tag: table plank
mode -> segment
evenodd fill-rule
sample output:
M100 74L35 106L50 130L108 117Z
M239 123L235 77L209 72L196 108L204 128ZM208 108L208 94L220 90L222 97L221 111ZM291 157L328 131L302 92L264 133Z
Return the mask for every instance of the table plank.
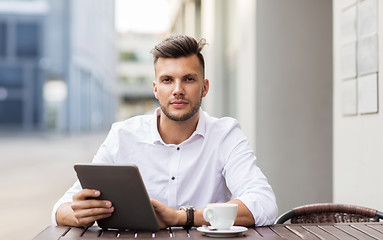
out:
M318 227L329 233L334 236L338 239L345 240L350 239L355 240L356 238L349 234L335 227L341 224L336 224L334 225L318 225Z
M257 233L257 234L261 236L260 240L261 239L279 240L285 239L287 238L282 237L272 230L271 229L270 227L257 227L254 229Z
M94 226L90 227L89 227L84 233L82 237L85 238L96 238L100 235L101 235L102 230L101 229L101 228Z
M253 229L255 228L248 228L248 230L244 232L243 232L242 236L247 238L250 239L262 239L262 237L258 232Z
M307 226L302 226L302 228L307 229L305 230L309 231L320 239L323 240L339 240L339 239L330 233L328 232L316 225L309 225Z
M172 232L171 234L170 229L165 229L167 230L163 230L156 232L155 233L155 238L164 239L170 239L172 235Z
M110 239L117 238L117 236L119 233L119 231L118 230L114 230L110 229L111 230L102 230L100 237L101 238L106 239Z
M70 227L69 231L64 234L66 235L64 235L59 239L66 239L64 240L75 239L79 239L81 238L83 234L86 230L85 228L75 227Z
M117 236L119 237L117 238L126 239L135 239L135 231L127 230L123 230L119 231L119 232Z
M35 240L54 239L58 239L69 230L69 227L65 226L49 226L42 231L36 236L32 239Z
M383 239L383 233L366 225L360 225L362 224L355 225L357 224L352 224L351 227L352 227L359 230L372 237L376 239Z
M358 230L354 228L349 225L336 225L335 227L344 231L358 239L369 240L376 240L377 238L372 237L363 232Z
M382 224L374 223L375 224L368 223L367 226L374 229L375 230L381 233L383 233L383 226Z
M275 225L270 227L275 233L282 237L290 240L303 239L303 238L299 233L295 231L295 232L290 229L289 230L286 226L288 225Z
M172 227L170 230L170 231L172 234L172 239L189 239L189 236L187 231L181 227Z
M299 225L289 225L291 226L286 226L286 228L298 236L302 239L311 240L316 240L320 239L319 237L315 235L311 232Z
M149 232L136 232L134 236L138 239L151 239L155 237L156 236L155 233Z

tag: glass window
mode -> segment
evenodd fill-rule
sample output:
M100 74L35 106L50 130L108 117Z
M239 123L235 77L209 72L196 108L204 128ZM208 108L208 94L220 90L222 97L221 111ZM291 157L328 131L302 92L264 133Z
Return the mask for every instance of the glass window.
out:
M38 57L39 53L39 26L35 23L18 23L16 27L16 55L19 57Z
M130 62L130 61L134 62L138 60L138 58L135 52L127 51L120 53L120 57L121 61L126 62Z
M0 67L0 86L10 87L17 88L21 88L23 85L23 72L21 67Z
M0 101L0 124L21 124L23 115L22 102L21 100L10 100L8 101Z
M6 37L7 39L6 30L6 24L4 22L0 22L0 56L5 56L6 52Z

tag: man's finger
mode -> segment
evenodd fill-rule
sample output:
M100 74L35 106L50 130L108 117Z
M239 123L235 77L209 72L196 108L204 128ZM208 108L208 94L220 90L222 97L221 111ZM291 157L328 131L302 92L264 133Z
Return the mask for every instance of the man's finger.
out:
M79 201L76 201L72 202L71 207L74 211L82 209L101 208L110 208L112 207L112 203L110 201L106 200L83 200Z
M114 207L110 207L112 208L98 208L84 209L76 210L74 214L77 219L87 218L92 217L96 217L100 215L110 215L113 211L114 213Z
M161 210L159 209L163 208L164 204L163 204L157 200L153 199L150 199L152 205L155 210Z
M102 214L88 217L80 218L78 220L78 224L79 226L88 227L92 225L95 221L110 217L111 215L111 213L106 213L108 214Z
M99 197L101 193L100 192L100 191L93 189L84 189L74 195L73 197L73 201L80 200L84 200L88 198L95 197Z
M153 207L155 208L157 205L157 200L151 198L150 200Z

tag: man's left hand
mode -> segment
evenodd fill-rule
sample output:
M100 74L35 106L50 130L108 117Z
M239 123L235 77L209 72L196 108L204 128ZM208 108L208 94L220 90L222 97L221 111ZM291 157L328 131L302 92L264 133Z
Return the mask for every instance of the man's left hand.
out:
M182 210L175 210L169 207L155 199L151 199L151 202L156 213L159 222L162 229L173 226L181 226L185 224L186 222L186 212Z

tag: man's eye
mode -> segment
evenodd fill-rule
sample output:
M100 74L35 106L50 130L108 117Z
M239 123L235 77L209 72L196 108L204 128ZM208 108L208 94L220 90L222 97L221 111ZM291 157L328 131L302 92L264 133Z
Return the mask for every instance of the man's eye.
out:
M162 78L162 82L168 82L172 81L168 78L164 78L163 80Z
M194 81L194 78L190 77L189 78L188 76L187 81Z

